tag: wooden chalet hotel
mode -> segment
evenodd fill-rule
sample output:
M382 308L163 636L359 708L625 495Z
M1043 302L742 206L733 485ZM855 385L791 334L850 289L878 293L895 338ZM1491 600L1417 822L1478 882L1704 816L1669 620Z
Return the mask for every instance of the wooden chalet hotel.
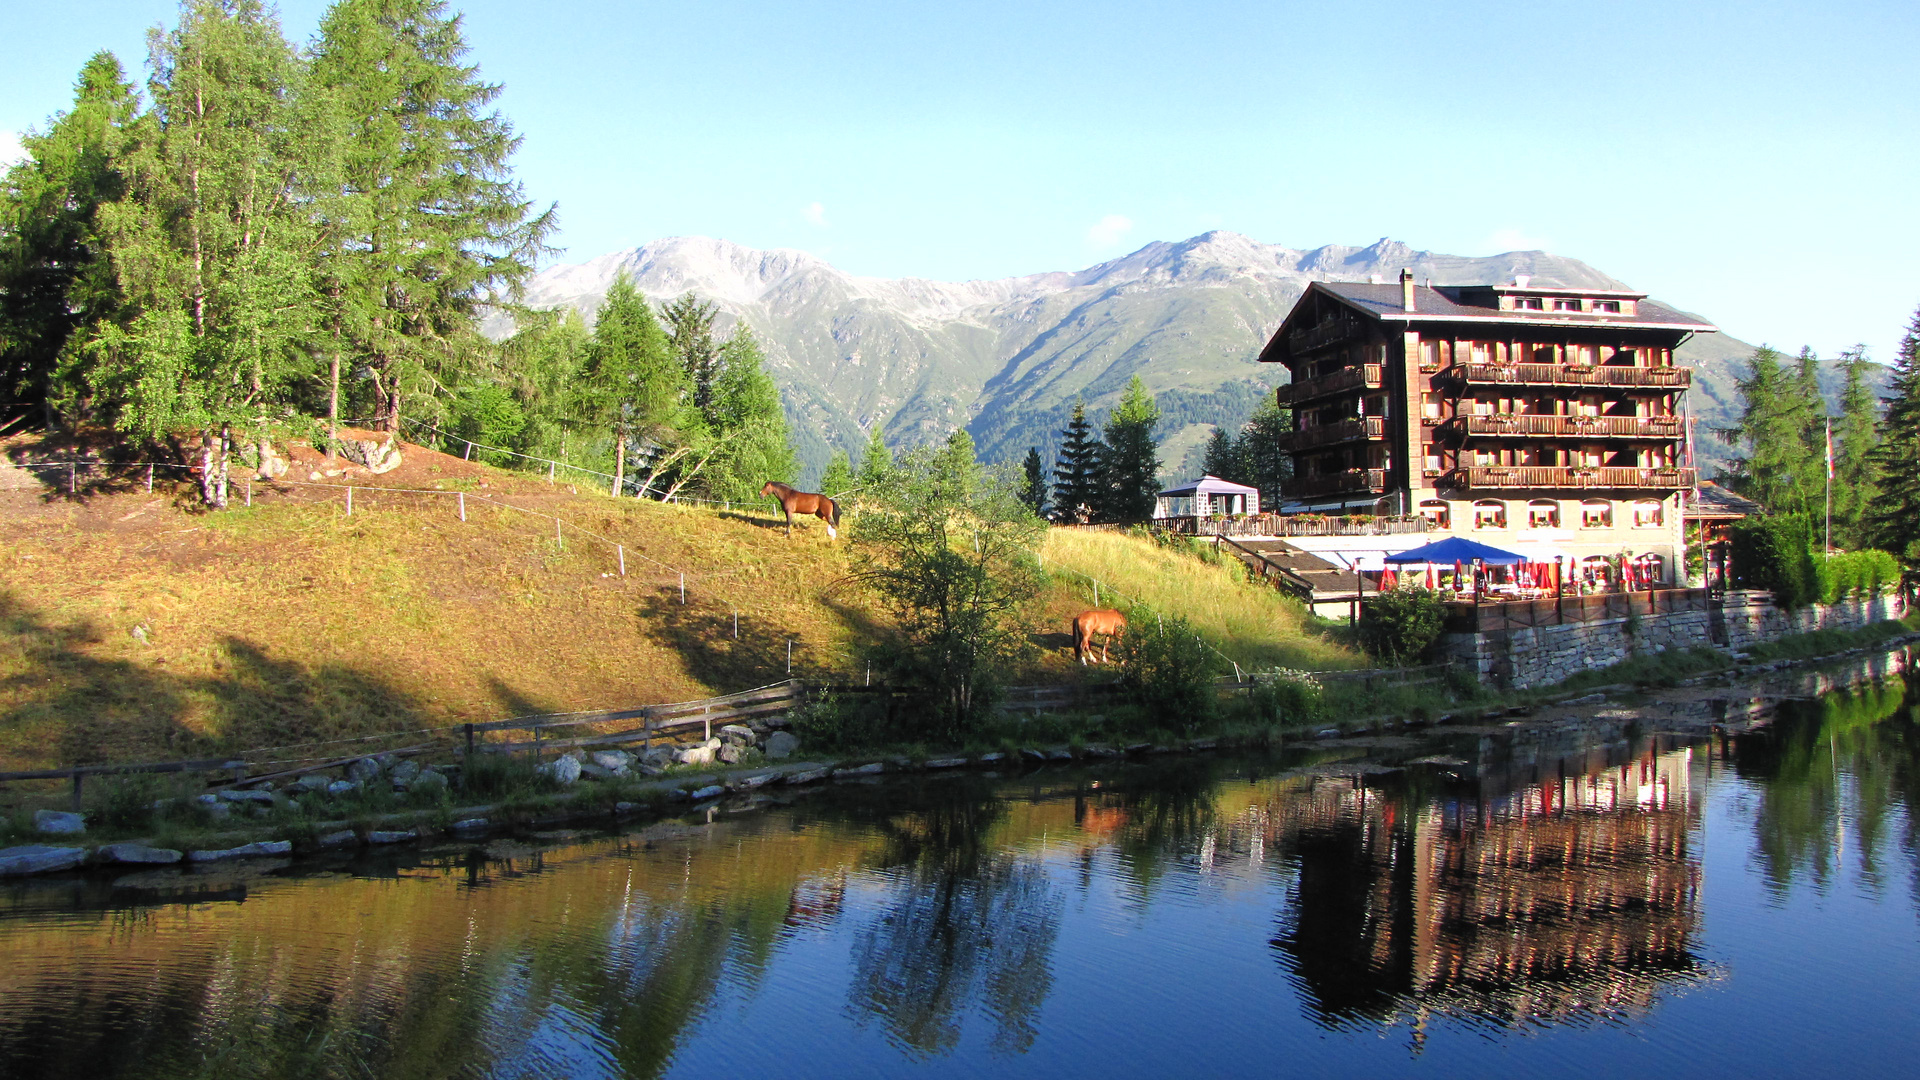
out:
M1420 514L1431 531L1463 535L1546 562L1575 562L1630 553L1656 581L1683 582L1682 497L1697 481L1687 462L1682 402L1692 371L1674 364L1674 350L1691 335L1717 329L1632 292L1531 286L1524 277L1509 285L1417 286L1404 270L1397 284L1316 282L1311 285L1259 355L1260 361L1287 365L1293 381L1278 390L1279 403L1292 409L1294 428L1281 438L1294 466L1283 512Z

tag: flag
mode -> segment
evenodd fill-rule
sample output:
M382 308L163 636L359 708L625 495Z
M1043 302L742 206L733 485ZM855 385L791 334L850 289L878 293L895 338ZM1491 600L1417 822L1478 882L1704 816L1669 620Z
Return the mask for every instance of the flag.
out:
M1826 421L1825 440L1825 462L1827 479L1831 480L1834 476L1834 469L1833 446L1831 434L1831 422L1830 418Z

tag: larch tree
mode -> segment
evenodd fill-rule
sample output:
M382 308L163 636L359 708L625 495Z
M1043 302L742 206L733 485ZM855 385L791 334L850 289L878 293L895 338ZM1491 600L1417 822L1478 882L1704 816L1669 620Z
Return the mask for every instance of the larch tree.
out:
M875 488L886 480L893 468L893 456L884 439L882 424L876 419L869 428L868 439L855 478L862 492Z
M681 414L686 380L671 356L668 339L648 302L624 272L617 275L598 310L593 333L586 349L575 411L583 421L612 436L614 448L612 493L617 496L623 487L628 450L637 435L662 444L678 437L672 433L685 426Z
M1764 345L1756 349L1749 360L1747 376L1737 382L1742 410L1737 424L1717 432L1736 448L1728 481L1731 487L1777 513L1806 512L1813 508L1808 492L1809 472L1820 468L1818 457L1809 463L1807 419L1809 412L1799 380L1785 369L1780 352ZM1818 499L1818 487L1813 488L1812 497Z
M131 433L158 441L185 430L198 434L202 495L210 506L227 505L227 460L238 430L261 427L276 416L293 382L304 372L317 311L312 273L316 234L299 176L302 164L326 158L325 127L300 108L301 63L274 19L256 0L187 0L174 31L152 31L148 113L126 159L128 198L100 206L101 232L133 317L101 325L89 346L97 358L90 382L114 407L116 424Z
M384 429L397 432L405 404L432 402L484 361L488 348L476 330L476 314L486 305L518 290L557 224L554 207L537 213L510 172L509 161L520 143L507 120L491 106L502 91L470 65L460 17L439 0L339 0L323 16L313 58L313 82L327 95L345 141L338 194L323 207L330 242L323 283L333 333L331 414L337 416L339 365L347 357L372 388L374 411Z
M53 117L45 132L27 134L22 140L27 157L9 171L0 190L0 399L42 404L50 428L63 398L76 407L83 403L71 399L86 391L82 350L97 323L119 316L123 300L99 230L98 209L121 199L128 189L123 167L139 108L137 91L112 53L99 52L86 62L77 79L72 109Z
M710 498L743 503L758 498L761 487L769 481L786 482L793 478L797 467L788 437L785 413L778 388L766 369L764 356L750 325L740 321L719 350L719 364L710 389L706 415L708 435L716 445L701 485Z
M1920 310L1915 312L1892 365L1892 378L1879 426L1879 443L1869 455L1878 495L1868 507L1862 524L1870 542L1901 557L1909 567L1920 567L1920 466L1920 380Z
M1834 519L1843 543L1856 547L1861 543L1861 522L1866 509L1875 499L1876 487L1870 458L1878 442L1878 404L1867 383L1867 372L1875 366L1867 358L1864 345L1843 351L1837 362L1844 376L1839 415L1834 426Z
M714 337L714 323L717 312L714 305L701 301L689 291L663 307L661 315L676 357L691 386L694 406L703 410L709 405L721 364L720 349Z
M825 467L820 484L820 492L831 498L838 498L855 487L854 475L850 457L844 449L835 449Z
M1093 520L1102 507L1101 473L1102 445L1086 415L1084 402L1076 401L1070 420L1062 435L1054 472L1053 505L1056 520L1066 523L1085 523Z
M1160 418L1159 408L1137 374L1131 380L1120 401L1104 425L1103 486L1105 520L1120 522L1141 522L1151 518L1159 488L1158 442L1153 431Z
M1291 429L1291 413L1270 396L1253 414L1243 429L1239 438L1242 456L1251 475L1245 482L1258 488L1262 507L1269 511L1277 510L1283 501L1282 489L1292 476L1292 459L1282 448L1282 436Z

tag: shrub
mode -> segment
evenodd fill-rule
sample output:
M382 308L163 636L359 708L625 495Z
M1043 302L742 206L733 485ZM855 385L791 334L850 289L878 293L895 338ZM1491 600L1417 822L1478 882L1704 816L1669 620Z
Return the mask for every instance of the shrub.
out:
M1212 716L1218 704L1214 681L1223 666L1219 656L1198 635L1184 616L1163 617L1137 608L1128 613L1128 626L1116 649L1125 699L1183 728Z
M900 741L915 731L888 731L884 699L824 694L809 697L805 703L789 714L790 729L811 750L844 751L875 747Z
M1898 561L1888 552L1869 549L1841 553L1814 560L1816 582L1820 599L1830 604L1855 595L1872 596L1899 583L1901 570Z
M1322 686L1308 673L1281 672L1266 682L1264 676L1249 695L1256 716L1269 723L1300 725L1309 723L1318 717L1322 703Z
M1809 520L1803 515L1780 515L1769 517L1751 517L1735 522L1731 529L1731 555L1733 584L1739 588L1771 590L1778 606L1785 608L1802 607L1822 597L1821 583L1811 551L1811 530Z
M1421 586L1404 585L1382 593L1362 603L1359 631L1363 647L1376 656L1395 662L1411 661L1423 654L1440 633L1444 625L1444 608L1437 595Z

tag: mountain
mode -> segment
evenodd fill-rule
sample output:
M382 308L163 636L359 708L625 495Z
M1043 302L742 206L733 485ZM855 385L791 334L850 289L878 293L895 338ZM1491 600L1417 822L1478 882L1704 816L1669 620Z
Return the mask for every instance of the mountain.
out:
M1159 242L1083 270L965 283L856 277L802 251L758 250L707 237L676 237L542 272L531 280L526 301L537 307L572 306L590 318L616 275L625 270L647 296L662 302L689 291L719 306L722 326L744 318L759 334L785 398L808 479L816 477L834 447L857 452L875 423L894 446L932 442L965 425L987 460L1018 459L1033 444L1048 458L1077 397L1096 412L1114 403L1132 375L1139 374L1161 402L1165 472L1189 473L1213 424L1237 427L1285 372L1253 359L1310 281L1394 279L1403 267L1433 284L1503 282L1523 274L1544 285L1624 289L1629 286L1577 260L1532 250L1472 259L1422 251L1386 238L1365 247L1325 246L1304 251L1265 243L1216 230L1180 242ZM1721 333L1694 337L1680 353L1698 369L1693 399L1701 430L1729 422L1735 365L1752 347Z

